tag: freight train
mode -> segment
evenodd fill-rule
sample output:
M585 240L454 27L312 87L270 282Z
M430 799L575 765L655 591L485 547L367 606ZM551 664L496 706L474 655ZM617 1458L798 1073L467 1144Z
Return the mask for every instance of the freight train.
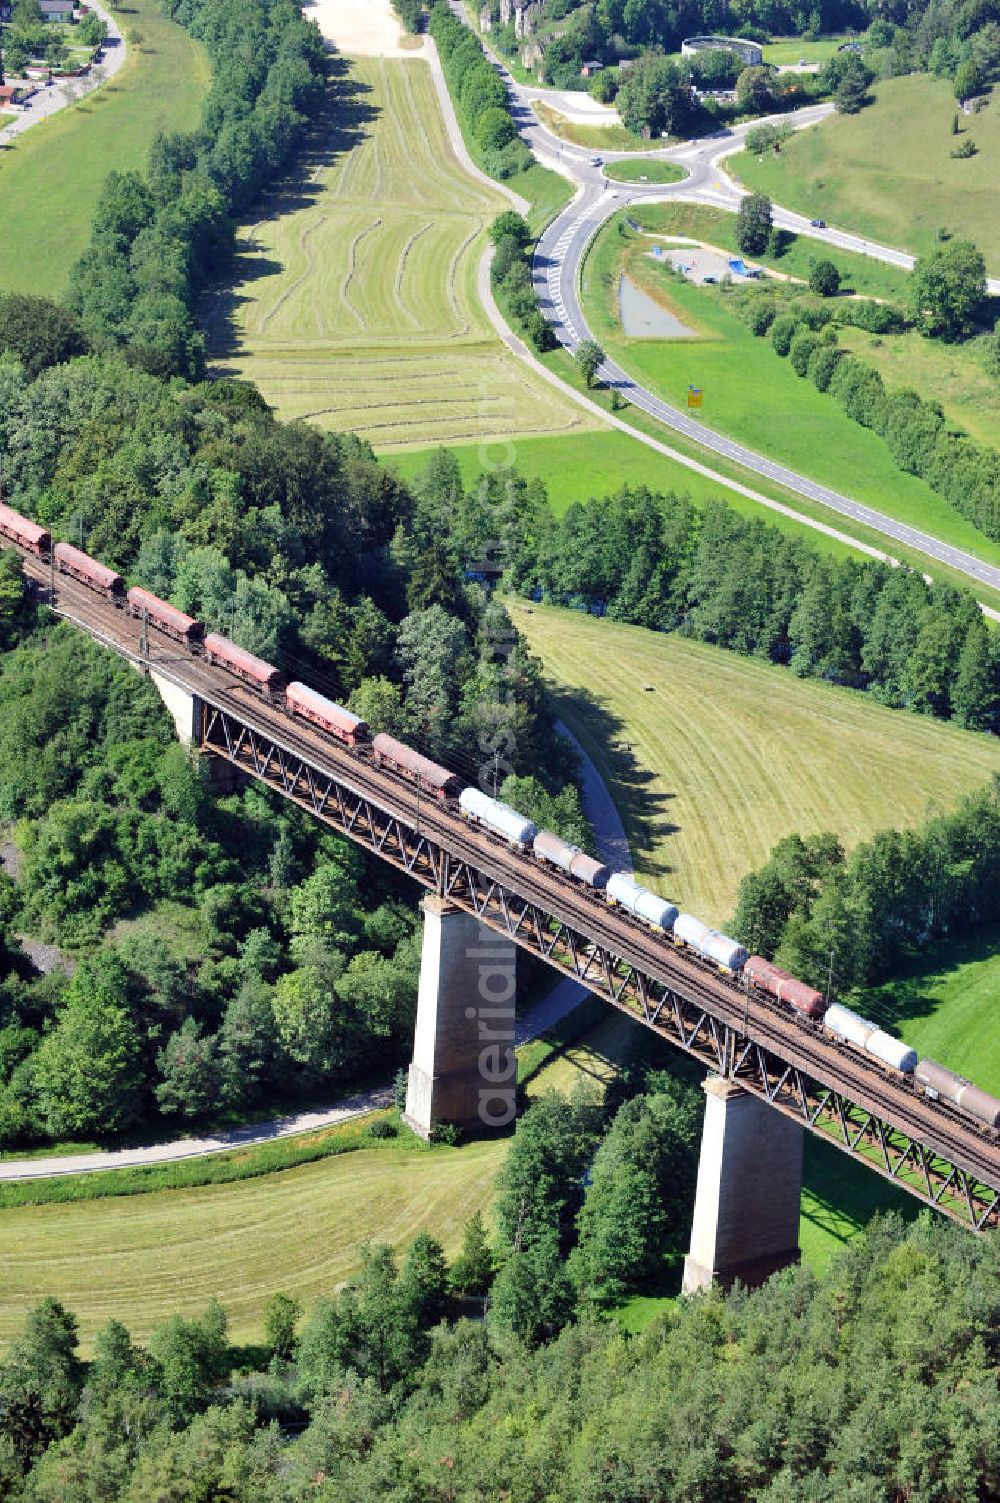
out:
M288 682L280 670L218 634L206 632L203 624L142 588L127 589L122 576L67 543L53 542L49 532L0 502L0 534L154 627L234 675L290 715L299 717L444 803L453 804L465 819L578 884L712 970L782 1006L808 1026L819 1029L837 1045L851 1049L894 1076L909 1080L917 1092L946 1105L995 1137L1000 1131L1000 1100L933 1059L919 1059L918 1052L867 1019L837 1003L761 956L748 954L742 945L647 889L629 875L611 869L481 789L463 786L457 775L383 732L371 738L368 725L359 717L301 682Z

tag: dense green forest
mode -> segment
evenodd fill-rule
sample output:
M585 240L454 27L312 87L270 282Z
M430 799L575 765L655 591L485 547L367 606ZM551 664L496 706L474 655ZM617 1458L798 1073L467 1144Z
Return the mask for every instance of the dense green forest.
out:
M586 845L588 837L566 750L554 735L537 667L518 640L500 599L466 576L486 557L514 590L726 646L869 692L884 702L994 732L1000 723L1000 655L972 597L877 563L838 562L718 503L699 512L684 498L629 490L552 515L542 488L505 471L465 487L454 457L440 450L410 489L393 479L358 441L276 422L248 387L163 381L113 358L90 355L41 369L32 381L11 352L0 363L0 440L13 501L154 590L360 711L375 728L402 734L473 781L502 747L501 792L533 817ZM8 650L0 677L0 819L14 830L20 875L0 881L0 918L7 930L54 940L85 958L77 977L31 978L15 947L0 994L1 1142L126 1129L153 1114L189 1121L220 1100L232 1111L400 1062L414 1007L417 961L413 892L257 789L216 800L171 737L169 720L130 671L31 613L16 569L4 565L0 623ZM868 955L893 956L876 926L852 925L859 951L838 953L844 988L870 978ZM810 975L830 953L824 904L817 920L793 968ZM945 934L961 920L964 886L950 910L938 905L930 928ZM905 944L926 927L926 895L916 895ZM178 946L168 904L189 909L188 938ZM829 922L846 925L863 898L854 894Z
M78 1358L74 1316L51 1299L34 1308L0 1368L0 1497L21 1503L256 1503L508 1503L743 1503L985 1503L1000 1496L1000 1423L996 1379L1000 1317L1000 1242L922 1220L905 1231L891 1219L874 1223L819 1276L801 1268L778 1276L759 1291L709 1294L675 1304L635 1338L587 1313L536 1349L512 1333L495 1304L485 1321L455 1320L454 1293L483 1288L492 1262L479 1225L469 1226L463 1255L450 1270L431 1238L417 1239L398 1269L388 1248L371 1248L359 1279L305 1316L287 1295L271 1299L262 1346L235 1350L227 1341L225 1311L212 1304L199 1319L169 1319L143 1348L113 1319L99 1335L91 1362Z
M400 1061L412 1023L418 962L414 890L256 788L218 801L173 738L169 718L130 669L32 610L13 559L0 572L0 628L7 651L0 673L0 816L17 848L18 881L0 875L0 926L55 941L85 958L76 975L31 979L15 945L0 963L0 1143L124 1130L154 1113L187 1121L219 1102L240 1111L276 1096L358 1077L377 1063L384 1078ZM475 783L483 767L513 780L516 798L571 835L587 840L568 751L554 733L539 674L499 602L465 577L503 487L480 494L479 531L461 535L446 523L451 497L430 481L410 494L357 441L276 423L251 388L167 382L112 357L86 356L44 368L31 380L9 343L0 365L0 439L7 494L15 505L255 651L359 710L374 727L401 734Z

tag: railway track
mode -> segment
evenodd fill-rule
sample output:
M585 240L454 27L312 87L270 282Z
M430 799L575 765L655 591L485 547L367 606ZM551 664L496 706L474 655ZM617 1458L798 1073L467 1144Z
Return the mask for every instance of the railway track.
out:
M815 1026L706 967L590 890L516 852L446 806L429 799L398 774L379 768L366 756L342 746L320 730L276 707L217 667L154 631L144 633L139 621L78 582L61 575L56 580L55 611L125 657L141 671L153 671L212 708L230 716L378 810L388 820L397 820L433 843L450 859L475 869L483 879L528 904L643 977L647 977L801 1075L963 1171L996 1196L988 1218L1000 1220L1000 1144L975 1127L958 1120L944 1104L917 1093L909 1080L888 1075L876 1063L832 1041ZM624 989L617 998L568 963L565 950L542 956L675 1044L678 1033ZM461 890L449 894L500 933L511 934L499 905L494 912ZM25 553L26 573L42 591L50 584L49 565ZM780 1086L769 1100L772 1106L802 1122L803 1110ZM425 869L404 867L429 888L437 881L430 862ZM250 760L229 757L253 775L262 775ZM511 937L538 954L526 931ZM887 1174L907 1189L915 1188L897 1173ZM681 1044L711 1064L706 1052ZM212 744L204 748L226 756L225 748ZM886 1172L867 1156L864 1161L881 1174ZM384 858L403 863L385 849ZM862 1122L857 1141L867 1132Z

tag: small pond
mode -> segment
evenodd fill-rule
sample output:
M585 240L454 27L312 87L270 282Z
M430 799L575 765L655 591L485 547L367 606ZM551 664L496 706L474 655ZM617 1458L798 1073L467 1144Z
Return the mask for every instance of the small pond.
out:
M629 337L668 339L693 337L695 331L686 326L673 314L657 302L625 275L620 278L619 301L622 329Z

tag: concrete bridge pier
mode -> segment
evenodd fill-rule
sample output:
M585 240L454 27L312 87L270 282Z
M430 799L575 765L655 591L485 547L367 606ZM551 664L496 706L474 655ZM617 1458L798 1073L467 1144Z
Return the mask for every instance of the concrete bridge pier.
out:
M202 703L197 697L151 669L149 676L174 721L179 741L186 746L199 745L201 736Z
M404 1120L418 1135L428 1138L433 1125L446 1122L465 1127L507 1128L516 1115L516 1062L514 1052L516 946L444 898L429 894L423 901L424 927L413 1057L409 1068Z
M751 1287L765 1282L772 1273L799 1260L798 1236L804 1135L804 1128L730 1080L711 1076L702 1084L707 1097L690 1250L684 1264L683 1291L689 1294L717 1282L727 1288L737 1279Z
M199 698L150 669L149 675L174 722L179 742L184 746L197 749L201 744L202 721L204 706ZM206 754L209 783L216 793L223 795L239 791L246 785L247 775L239 768L221 756Z

